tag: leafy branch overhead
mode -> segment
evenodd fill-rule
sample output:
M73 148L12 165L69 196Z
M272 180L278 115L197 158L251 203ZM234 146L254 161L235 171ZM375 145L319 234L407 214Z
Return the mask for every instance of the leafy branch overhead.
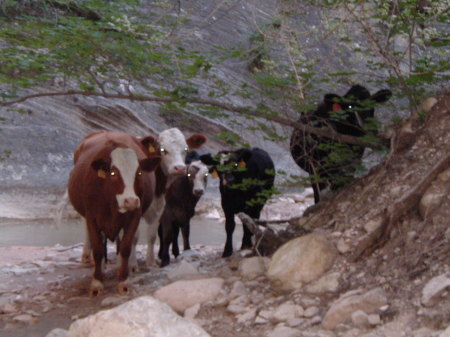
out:
M257 118L270 121L282 127L281 131L257 122L254 127L275 140L277 132L286 134L283 127L298 128L317 135L356 145L380 148L379 142L350 136L296 122L299 112L309 110L326 91L336 90L355 82L373 83L377 87L387 82L397 97L406 97L406 106L396 106L395 110L417 110L419 99L431 91L446 85L450 68L448 61L448 5L446 1L417 1L374 0L369 2L336 0L332 1L290 1L280 2L279 12L270 23L253 22L254 34L249 34L247 46L240 44L233 48L220 46L206 50L196 50L196 38L188 10L183 9L183 2L163 1L154 2L147 6L136 0L117 1L79 0L0 0L0 104L4 106L43 96L79 95L153 102L184 111L200 111L216 119L226 115L233 120L235 113L253 120ZM219 75L222 64L231 60L237 64L244 59L248 82L238 84L225 82ZM203 23L219 11L225 13L233 5L220 1ZM29 90L35 87L51 87L56 89L38 93ZM320 29L309 22L313 16L322 23ZM232 98L239 98L239 102L252 102L241 106L230 103ZM208 89L200 88L199 83L208 83ZM314 53L320 47L320 55Z

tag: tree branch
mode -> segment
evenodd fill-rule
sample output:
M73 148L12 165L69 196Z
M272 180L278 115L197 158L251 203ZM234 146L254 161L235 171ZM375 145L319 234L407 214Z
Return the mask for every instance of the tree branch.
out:
M132 101L166 103L170 103L183 101L184 103L214 106L229 111L241 114L264 119L283 125L295 128L316 135L344 143L362 146L380 150L382 146L364 141L357 137L341 134L332 129L319 129L306 124L301 123L271 114L253 110L249 107L240 107L229 104L207 99L195 98L157 97L153 97L138 95L111 94L94 92L88 92L73 90L69 90L64 92L48 92L26 95L14 100L4 101L0 102L0 106L8 106L26 101L27 100L42 97L46 97L67 96L78 95L90 97L101 97L113 99L124 99Z

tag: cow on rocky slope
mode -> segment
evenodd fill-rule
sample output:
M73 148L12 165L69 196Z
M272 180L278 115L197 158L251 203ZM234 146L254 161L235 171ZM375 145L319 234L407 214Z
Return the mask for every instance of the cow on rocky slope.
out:
M85 219L89 240L89 246L92 250L94 262L94 272L90 287L90 293L93 297L103 292L103 282L102 264L105 253L105 246L106 239L114 241L118 239L119 232L124 231L119 245L120 265L118 272L118 288L120 293L127 293L129 286L127 282L129 270L128 262L136 232L141 217L152 202L154 189L156 184L154 171L161 161L159 154L149 154L143 144L155 143L155 139L149 136L139 140L132 136L124 133L106 132L93 132L85 137L76 149L74 156L74 167L71 172L68 184L68 196L75 210Z
M231 255L233 251L232 237L235 227L235 214L241 212L245 213L254 219L258 219L265 202L272 196L275 174L274 163L267 152L258 148L244 148L234 151L221 151L213 158L210 153L200 157L205 164L210 166L210 171L213 172L212 177L218 176L220 180L221 203L225 216L226 241L222 257L227 257ZM243 232L244 232L241 249L252 248L252 234L244 225Z
M189 234L190 232L190 219L195 215L195 208L200 198L204 193L207 185L208 167L199 160L192 160L187 167L187 173L183 176L178 177L169 187L165 195L166 201L165 208L160 220L160 226L159 230L160 236L160 244L159 257L161 260L161 267L167 266L170 262L169 248L172 243L172 252L175 257L179 256L178 237L180 229L182 233L184 250L190 250Z
M311 182L314 192L315 203L320 202L320 192L328 187L333 191L339 188L350 180L362 158L365 149L363 146L346 144L296 128L291 135L290 148L293 159L301 168L310 174ZM374 117L374 104L385 102L392 96L391 90L381 90L372 95L366 88L360 85L353 85L343 97L333 94L326 94L323 101L315 111L310 111L302 115L297 122L307 124L320 129L329 129L340 134L357 137L361 137L367 134L367 126Z

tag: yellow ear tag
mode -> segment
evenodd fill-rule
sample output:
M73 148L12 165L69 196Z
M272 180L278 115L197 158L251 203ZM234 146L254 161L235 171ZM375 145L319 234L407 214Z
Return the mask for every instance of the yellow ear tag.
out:
M148 149L150 153L154 153L156 151L154 146L152 145L150 145Z
M242 169L246 168L246 164L245 161L242 160L238 162L238 168Z
M98 172L98 177L105 179L106 177L106 173L103 169L99 169Z
M216 169L214 169L211 176L213 178L218 178L218 173Z

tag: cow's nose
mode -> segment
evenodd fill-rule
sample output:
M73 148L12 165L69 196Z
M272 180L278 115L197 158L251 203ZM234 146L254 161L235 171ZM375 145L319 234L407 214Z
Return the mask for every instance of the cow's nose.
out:
M193 193L194 193L195 196L199 196L203 195L204 191L201 189L194 189Z
M181 175L185 173L186 167L185 165L178 165L174 166L174 173L180 175Z
M124 201L124 207L127 211L131 211L137 209L139 206L139 199L137 198L129 197L131 198L126 198Z

